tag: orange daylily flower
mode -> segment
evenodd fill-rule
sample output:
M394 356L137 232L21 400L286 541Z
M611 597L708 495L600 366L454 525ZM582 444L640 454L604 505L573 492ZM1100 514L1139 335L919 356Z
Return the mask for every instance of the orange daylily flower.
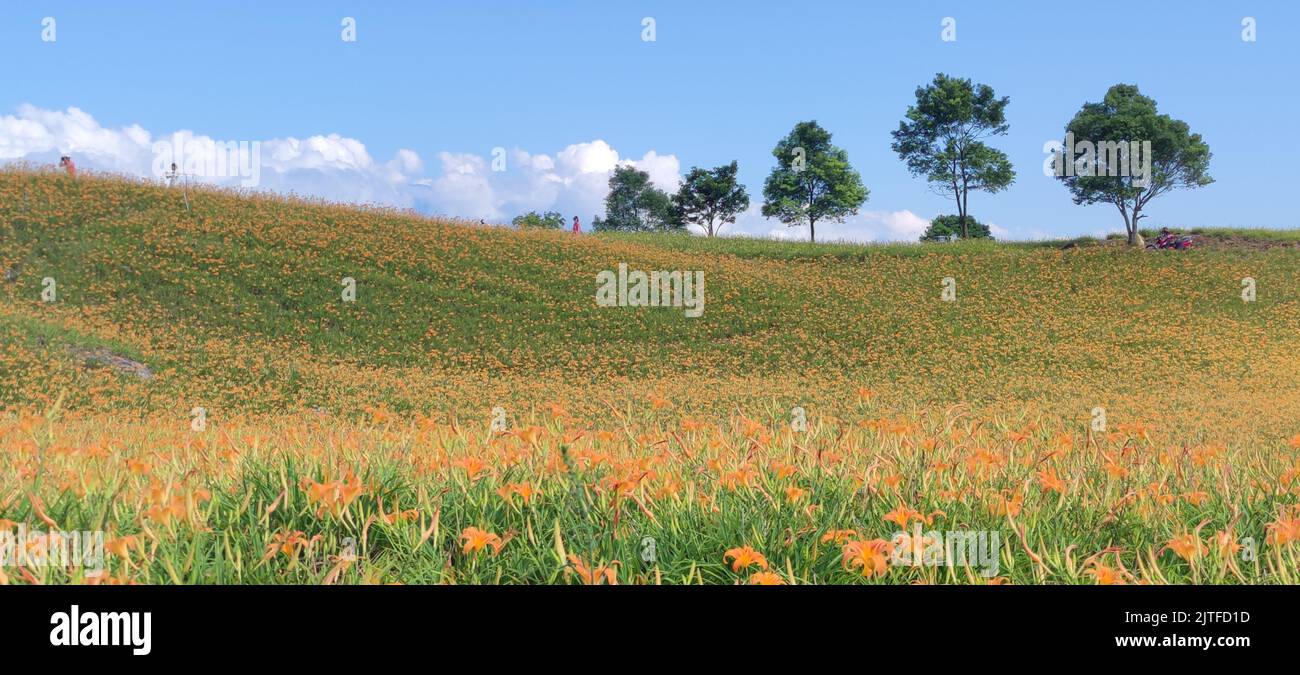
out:
M1173 551L1185 560L1191 562L1196 558L1203 556L1208 551L1203 543L1197 538L1195 534L1189 533L1187 534L1175 537L1166 544L1166 548Z
M1066 491L1066 484L1057 475L1055 469L1046 468L1041 470L1037 474L1040 482L1044 490L1057 492L1064 495Z
M585 585L618 585L616 569L618 561L613 561L608 565L598 565L593 569L589 567L576 555L570 554L567 557L569 565L566 569L566 573L575 573Z
M296 559L298 552L305 548L309 547L320 538L319 534L308 539L304 532L283 530L274 534L266 546L266 550L263 560L270 560L279 552L292 559Z
M1124 585L1125 581L1121 573L1117 570L1108 566L1099 563L1095 563L1088 569L1084 573L1093 576L1095 581L1099 585Z
M545 432L545 428L538 426L527 426L512 433L526 444L532 446L536 446L543 436Z
M1237 542L1236 538L1230 531L1217 531L1214 536L1215 547L1220 556L1224 558L1232 558L1244 547Z
M528 505L533 497L542 494L529 482L521 482L519 483L508 483L504 486L498 489L497 492L505 501L509 502L514 495L519 495L522 499L524 505Z
M130 561L130 549L143 546L141 541L137 536L131 535L110 539L104 543L105 550L115 556Z
M904 505L899 505L896 509L886 514L883 519L887 522L893 522L897 524L900 529L906 529L909 521L918 515L916 511Z
M452 465L460 468L464 470L468 478L472 481L476 481L485 475L490 472L491 467L485 462L477 457L470 456L462 458L452 462Z
M1289 517L1282 513L1276 520L1266 526L1266 543L1277 546L1285 546L1300 540L1300 516L1293 515ZM1295 511L1300 514L1300 507Z
M991 495L991 502L989 508L992 515L997 516L1009 516L1014 518L1020 514L1023 504L1024 495L1018 492L1012 493L1005 490Z
M853 529L831 529L820 539L821 543L828 543L843 544L844 542L857 536L857 531Z
M733 548L726 551L724 555L724 562L729 559L732 560L731 569L736 572L755 565L764 570L768 569L768 563L765 557L750 546L746 545L741 547Z
M883 576L888 570L888 562L892 547L890 543L882 539L860 540L852 541L844 545L842 551L842 563L846 569L861 568L862 577Z
M497 535L470 525L460 533L460 539L462 543L462 552L467 553L476 553L490 546L493 551L493 555L498 555L504 544L503 540Z

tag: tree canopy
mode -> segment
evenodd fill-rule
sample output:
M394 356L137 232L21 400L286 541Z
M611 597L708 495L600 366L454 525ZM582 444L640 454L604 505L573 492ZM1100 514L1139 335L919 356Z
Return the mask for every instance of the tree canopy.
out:
M960 215L942 215L933 219L925 232L920 238L921 241L940 241L949 240L953 234L960 238L985 238L992 239L990 227L981 223L971 215L967 214L966 219L966 234L963 234Z
M1066 126L1066 137L1069 171L1058 171L1057 177L1065 184L1076 204L1110 203L1115 205L1123 217L1130 244L1136 244L1140 219L1144 217L1143 209L1155 197L1175 189L1190 189L1204 186L1214 182L1208 173L1211 152L1199 134L1191 133L1187 123L1159 113L1154 100L1142 94L1136 85L1118 84L1110 87L1101 103L1085 103ZM1128 171L1116 171L1114 159L1099 159L1095 150L1102 142L1123 151ZM1080 162L1073 152L1079 145L1091 151Z
M552 211L548 211L543 214L533 211L529 211L528 213L519 215L512 219L511 224L521 229L561 229L564 225L564 221L563 217L560 213Z
M714 237L724 224L735 222L737 215L749 207L750 199L744 186L737 182L738 163L733 161L729 164L709 170L693 167L687 175L673 199L673 205L681 222L700 226L709 237Z
M764 184L762 214L767 217L775 217L788 226L800 226L806 224L810 227L810 240L815 241L816 222L827 220L841 222L848 216L856 214L858 209L868 199L869 191L863 184L860 176L850 165L846 152L831 143L831 134L814 121L797 123L792 131L775 146L772 153L778 162Z
M1006 154L985 144L983 139L1006 134L1009 128L1004 114L1010 98L998 98L991 87L939 73L932 83L916 89L916 103L908 108L905 118L892 134L894 140L891 147L907 165L912 175L925 177L935 191L952 197L956 203L963 237L968 237L968 198L971 191L999 192L1014 183L1015 173Z
M666 231L684 228L674 211L672 200L667 193L653 186L648 173L626 164L615 168L609 180L610 191L605 200L605 219L595 218L592 229L599 231Z

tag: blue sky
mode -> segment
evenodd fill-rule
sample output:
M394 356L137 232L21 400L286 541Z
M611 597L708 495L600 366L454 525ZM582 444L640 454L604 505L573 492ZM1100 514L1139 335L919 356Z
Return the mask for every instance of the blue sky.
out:
M1042 175L1043 143L1061 137L1064 125L1084 102L1099 100L1113 83L1135 83L1167 113L1188 122L1211 146L1213 186L1159 197L1149 208L1148 226L1300 227L1287 195L1296 179L1300 24L1300 10L1294 2L653 2L350 2L127 3L33 2L0 4L0 161L46 161L72 151L84 166L147 174L151 163L140 149L181 129L213 139L263 141L264 188L315 193L341 200L390 202L423 210L502 222L521 210L554 208L588 222L598 210L610 164L632 160L665 185L694 165L713 166L735 159L757 208L773 145L799 120L815 119L832 132L872 192L862 215L818 238L907 239L925 220L955 209L907 171L888 144L916 89L940 71L985 83L1009 98L1010 134L991 143L1009 154L1019 176L1008 192L971 195L971 213L1015 239L1093 233L1123 228L1113 206L1075 207L1059 182ZM749 212L733 230L763 235L807 236ZM497 146L509 150L505 172L488 169ZM341 40L343 16L356 18L356 43ZM1242 17L1256 19L1257 41L1242 41ZM956 19L956 42L941 40L943 18ZM42 41L43 18L55 18L56 40ZM644 16L655 19L655 42L642 41Z

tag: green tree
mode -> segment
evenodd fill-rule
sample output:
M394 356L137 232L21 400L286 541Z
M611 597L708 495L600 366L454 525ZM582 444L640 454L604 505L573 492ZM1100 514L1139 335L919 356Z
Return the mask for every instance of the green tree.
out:
M973 85L971 80L955 78L939 73L929 85L916 88L916 104L908 107L906 118L892 134L894 140L891 147L907 165L913 176L924 176L936 192L954 198L962 225L961 233L964 238L968 236L968 196L971 191L999 192L1014 183L1015 174L1005 153L986 145L983 139L1006 134L1009 128L1005 118L1005 109L1009 102L1009 97L997 98L989 85Z
M963 238L961 217L957 215L942 215L932 220L925 233L920 237L920 241L937 241L948 240L954 234ZM975 217L967 214L966 219L966 229L970 238L992 238L991 232L988 226L980 223Z
M1138 243L1139 220L1147 215L1141 212L1154 197L1178 188L1191 189L1211 184L1214 180L1208 174L1210 150L1199 134L1190 133L1189 124L1158 113L1155 100L1141 94L1135 85L1118 84L1109 88L1102 103L1085 103L1067 126L1067 156L1058 163L1056 174L1069 190L1076 204L1110 203L1115 205L1123 217L1130 246ZM1113 151L1109 162L1095 149L1104 143L1122 152L1121 161L1128 159L1129 171L1116 171ZM1073 151L1086 142L1092 153L1081 166Z
M738 163L733 161L729 164L709 170L693 167L687 175L673 199L673 205L682 224L695 224L704 229L708 237L714 237L724 224L735 222L737 215L749 207L750 199L744 187L737 182Z
M560 213L552 211L548 211L543 214L533 211L517 216L510 223L520 229L561 229L564 225L564 221L563 217Z
M859 175L851 166L844 151L831 143L831 134L814 121L799 122L791 132L776 145L772 152L778 163L764 183L762 214L767 217L774 217L791 227L807 224L810 228L810 241L815 241L815 224L824 220L840 222L856 212L869 196L869 191L863 184Z
M685 227L676 216L671 197L651 184L649 174L634 167L625 165L616 167L609 180L610 191L605 198L605 219L596 218L593 222L593 229L599 231L667 231Z

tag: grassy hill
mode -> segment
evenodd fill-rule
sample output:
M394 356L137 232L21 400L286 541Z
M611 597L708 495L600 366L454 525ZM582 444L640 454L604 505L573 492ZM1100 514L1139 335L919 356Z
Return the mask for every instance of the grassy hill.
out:
M1247 392L1268 398L1293 385L1300 330L1300 248L1213 248L1177 254L1134 252L1117 246L983 243L863 246L656 235L591 236L485 227L379 209L357 209L283 198L209 191L191 192L188 210L179 191L99 176L73 181L54 175L11 170L0 174L0 270L18 270L15 280L0 283L0 332L7 346L0 404L48 403L66 390L70 406L188 409L200 400L214 410L252 412L321 407L346 411L382 403L396 410L443 409L466 400L455 395L465 380L481 382L499 397L522 391L609 389L623 378L663 382L663 394L715 410L766 394L733 386L698 392L700 382L744 379L775 396L835 397L865 383L907 401L946 403L1016 399L1075 405L1075 400L1138 397L1192 405L1210 389L1240 405ZM633 269L703 270L706 277L705 315L693 319L674 309L597 307L595 275L621 263ZM89 369L73 353L98 346L145 363L157 376L146 382L109 368ZM1241 278L1257 279L1258 302L1241 301ZM345 304L340 296L344 276L356 279L358 301ZM941 279L956 280L957 302L940 301ZM56 280L57 302L41 302L42 279Z
M207 190L181 192L121 179L7 170L0 180L0 526L106 531L105 576L67 565L0 569L0 583L559 583L967 583L1296 582L1300 513L1300 250L1289 233L1205 232L1206 248L1182 253L1133 251L1100 241L863 246L670 236L521 232L390 211ZM597 275L624 262L632 269L705 272L705 312L691 319L679 308L600 307L595 301ZM980 560L909 565L892 556L909 545L897 536L921 526L985 538ZM1245 276L1256 280L1256 302L1241 299ZM956 301L940 299L944 278L955 280ZM346 277L356 280L356 302L341 297Z

